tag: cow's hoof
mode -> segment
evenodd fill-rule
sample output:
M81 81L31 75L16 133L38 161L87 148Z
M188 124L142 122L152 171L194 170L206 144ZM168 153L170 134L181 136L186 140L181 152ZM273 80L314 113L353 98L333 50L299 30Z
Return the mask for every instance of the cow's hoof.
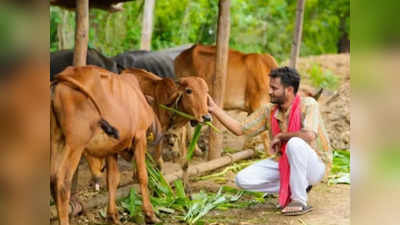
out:
M133 184L134 183L139 183L139 181L138 176L134 174L132 177Z
M108 213L108 221L112 223L112 224L116 224L120 225L121 223L119 219L118 213Z
M95 183L95 191L98 192L99 192L101 187L99 183Z
M160 172L161 173L162 173L164 165L163 166L164 162L162 161L158 161L156 166L157 168Z
M101 189L101 184L98 182L91 181L89 184L90 187L93 187L93 189L95 192L99 192Z
M203 153L199 147L196 147L195 150L194 154L195 152L195 156L199 157L203 156Z
M101 189L101 181L102 177L98 176L93 176L91 180L89 182L89 186L94 189L95 192L99 192Z
M77 216L80 215L85 214L85 208L83 204L76 195L72 195L70 201L71 212L69 213L73 216Z
M160 218L159 220L154 214L150 216L146 216L145 220L146 222L146 224L156 224L161 222Z
M192 185L190 185L186 183L184 185L184 189L186 194L191 194L193 190L191 186Z

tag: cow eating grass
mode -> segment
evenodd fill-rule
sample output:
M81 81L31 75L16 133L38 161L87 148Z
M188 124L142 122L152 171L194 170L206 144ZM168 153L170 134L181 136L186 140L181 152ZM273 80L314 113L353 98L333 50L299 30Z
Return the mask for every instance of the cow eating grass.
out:
M180 162L183 172L183 178L186 190L189 191L190 189L188 173L187 146L187 134L184 126L190 122L193 124L200 122L207 122L211 121L211 117L208 111L207 99L208 93L208 87L206 83L202 78L196 77L187 77L174 81L169 78L161 78L147 71L139 69L132 68L123 71L122 74L134 74L138 80L144 94L153 98L153 109L161 124L164 134L168 131L173 133L177 138L176 147L181 151L175 154L180 156ZM156 147L154 158L161 171L163 167L162 151L164 146L164 141L162 140ZM195 118L191 120L185 117L180 116L176 113L159 106L161 105L167 106L179 111L192 115Z
M178 156L183 173L183 178L186 190L189 191L190 187L188 173L187 146L188 140L185 126L189 121L194 124L201 122L206 122L211 120L208 110L207 102L208 86L202 78L194 77L188 77L175 81L169 78L160 78L154 74L141 69L132 68L122 71L121 75L128 76L134 76L138 81L141 89L148 100L152 103L153 109L159 120L164 134L168 134L167 138L163 138L156 146L153 156L158 168L162 171L164 162L162 151L166 145L170 150L167 155L175 161ZM99 179L101 175L101 164L98 159L94 159L90 156L86 156L95 182L95 187L99 186ZM160 105L168 106L176 110L192 115L194 118L191 120L187 118L180 116L176 113L167 110L160 107ZM126 160L130 160L129 154L124 154ZM137 174L134 170L133 177ZM176 141L171 143L172 139Z

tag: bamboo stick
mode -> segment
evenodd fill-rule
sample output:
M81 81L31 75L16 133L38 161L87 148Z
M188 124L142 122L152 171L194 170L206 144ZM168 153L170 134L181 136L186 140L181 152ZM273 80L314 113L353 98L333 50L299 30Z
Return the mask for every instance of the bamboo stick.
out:
M230 26L230 0L220 0L219 3L218 26L217 32L216 51L215 74L212 78L212 84L210 88L211 90L212 96L218 106L222 107L224 100L225 87L228 65L229 44ZM220 157L223 144L222 135L210 130L209 139L209 147L208 160L212 160ZM223 125L219 121L215 121L215 125L218 129L222 129Z

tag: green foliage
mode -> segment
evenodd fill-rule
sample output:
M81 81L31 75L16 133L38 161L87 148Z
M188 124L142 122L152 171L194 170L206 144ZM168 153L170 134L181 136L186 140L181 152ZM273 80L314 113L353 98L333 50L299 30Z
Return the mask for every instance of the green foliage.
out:
M335 75L334 75L332 71L327 69L322 69L320 65L316 64L311 65L313 66L306 72L310 75L310 79L313 85L313 86L326 89L334 90L338 87L339 83L339 78Z
M195 130L192 138L189 145L187 152L187 160L190 161L192 157L195 147L199 139L201 131L202 125L203 124L198 124L195 128Z
M334 184L341 183L350 184L350 152L346 150L336 150L334 151L333 152L333 161L331 171L331 175L330 175L328 183L330 184Z
M155 167L154 161L148 153L146 156L146 165L148 173L149 182L150 198L154 211L158 216L162 216L166 214L170 214L189 224L204 224L201 218L213 209L226 210L230 208L245 208L251 205L265 202L265 197L263 193L243 191L231 187L225 186L220 187L217 193L210 193L203 191L190 195L186 195L182 181L178 180L174 181L174 189L172 189L161 173ZM121 210L127 212L128 220L133 222L140 223L145 220L142 211L142 197L132 188L128 197L120 201ZM100 211L101 215L105 218L106 214L105 211Z
M60 11L56 8L51 6L50 11L50 51L52 52L57 50L58 48L58 42L57 29L56 29L58 24L61 22L60 15L61 14L56 11Z
M230 47L243 52L271 53L279 62L289 58L295 23L296 0L231 0L231 20ZM157 0L155 6L153 24L152 46L154 50L190 43L215 44L217 31L218 9L218 1L202 0L193 1L187 0ZM350 0L325 1L319 0L307 0L305 6L303 33L302 43L300 55L303 56L337 52L337 45L342 35L350 33L349 19L350 15ZM138 0L125 3L123 12L111 13L99 10L90 10L90 45L100 50L109 57L125 51L139 48L141 35L141 25L144 0ZM50 51L58 50L57 26L60 22L61 9L54 7L50 7ZM73 24L73 19L66 22Z

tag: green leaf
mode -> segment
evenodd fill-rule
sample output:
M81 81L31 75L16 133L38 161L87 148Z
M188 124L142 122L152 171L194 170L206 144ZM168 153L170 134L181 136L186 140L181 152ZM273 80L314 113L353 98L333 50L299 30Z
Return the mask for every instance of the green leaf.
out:
M195 128L194 134L189 145L189 147L187 151L187 160L190 161L192 157L194 150L200 136L202 124L198 124Z
M185 117L187 119L191 120L195 120L197 119L193 116L188 114L175 109L170 107L168 107L162 104L159 104L159 107L166 110L176 113L180 116ZM198 124L204 124L208 126L209 126L217 132L220 133L222 132L217 128L210 122L201 122Z

